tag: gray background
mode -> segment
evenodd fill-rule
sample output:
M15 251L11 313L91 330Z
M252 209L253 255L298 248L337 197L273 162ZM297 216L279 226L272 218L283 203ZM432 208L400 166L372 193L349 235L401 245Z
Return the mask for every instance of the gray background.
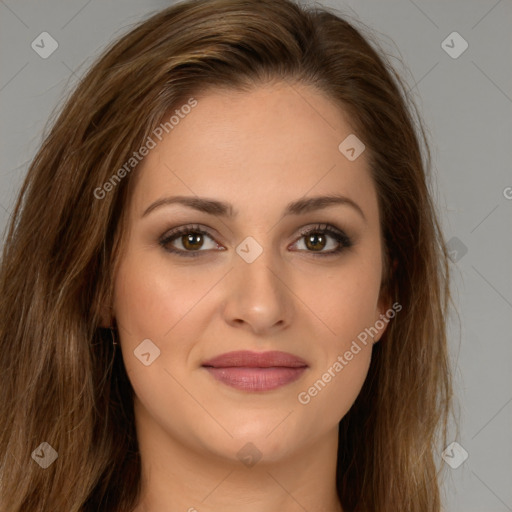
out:
M419 0L371 1L330 1L322 3L361 21L377 31L379 40L387 52L402 56L408 71L405 77L413 91L431 135L436 179L436 197L446 237L453 252L454 297L460 314L461 327L455 319L450 324L450 344L456 371L456 388L460 411L461 431L456 440L470 455L456 470L446 465L446 510L456 512L512 512L512 391L511 380L512 344L512 236L512 175L510 168L512 149L512 4L510 0L434 1ZM76 83L83 72L110 41L153 12L171 4L162 0L114 0L28 1L0 0L0 109L1 113L0 230L5 228L28 165L42 139L42 133L50 115ZM47 59L41 58L31 47L31 43L45 30L58 42L58 49ZM469 43L468 49L457 58L450 57L440 45L455 30ZM448 40L450 45L460 49L459 43Z

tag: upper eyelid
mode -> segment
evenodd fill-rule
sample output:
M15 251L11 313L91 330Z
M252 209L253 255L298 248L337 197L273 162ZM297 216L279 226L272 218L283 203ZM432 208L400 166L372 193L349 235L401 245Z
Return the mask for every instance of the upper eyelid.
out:
M160 241L164 241L170 239L174 237L180 236L180 234L191 232L200 232L205 234L213 239L216 235L210 231L216 231L198 224L193 225L188 225L178 226L167 231L160 237Z
M176 238L185 233L190 232L201 232L212 239L213 242L219 244L215 238L216 235L211 233L211 231L217 231L200 224L194 224L192 225L188 225L178 226L168 231L160 237L159 241L167 243L174 241L173 238ZM299 229L299 232L293 243L295 243L302 237L307 235L308 233L316 231L333 231L338 233L339 235L344 236L352 243L353 241L352 237L347 234L345 230L328 223L317 223L315 224L307 225ZM198 252L205 252L207 251L199 249ZM328 236L333 236L333 235L327 232Z

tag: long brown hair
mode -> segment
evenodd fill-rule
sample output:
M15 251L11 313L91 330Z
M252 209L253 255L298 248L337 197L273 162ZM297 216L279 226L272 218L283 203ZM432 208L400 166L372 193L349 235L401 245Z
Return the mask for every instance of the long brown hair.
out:
M106 50L68 99L31 165L14 210L5 241L0 278L0 512L130 510L135 506L140 488L140 460L135 433L131 387L119 353L115 354L109 332L101 326L101 304L111 304L115 270L123 245L126 206L137 167L102 194L97 192L146 140L168 112L208 88L225 87L243 90L274 80L308 84L328 97L345 111L366 148L377 191L386 252L387 280L382 284L403 309L389 325L381 341L375 345L368 377L353 407L340 422L337 479L339 497L345 511L377 511L440 512L440 498L436 454L446 439L447 421L451 406L451 381L447 352L445 324L450 298L447 253L429 187L429 144L412 98L387 59L352 23L324 9L302 7L288 0L195 0L177 4L150 17ZM43 470L30 456L45 441L58 453L58 460Z

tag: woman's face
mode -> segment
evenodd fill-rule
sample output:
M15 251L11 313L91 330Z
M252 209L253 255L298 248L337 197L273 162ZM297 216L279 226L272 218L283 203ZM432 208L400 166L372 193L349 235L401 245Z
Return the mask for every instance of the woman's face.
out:
M358 395L368 371L372 342L380 338L385 326L372 338L367 333L389 306L378 298L382 274L382 247L376 191L369 172L367 155L352 137L339 147L353 132L346 116L324 96L308 86L282 84L256 87L252 92L217 91L196 96L197 106L180 110L179 122L153 147L140 165L129 209L128 237L115 280L114 315L117 321L124 363L135 393L135 409L138 434L206 455L236 460L246 456L269 461L282 459L337 435L337 426ZM345 198L338 201L319 200L323 196Z

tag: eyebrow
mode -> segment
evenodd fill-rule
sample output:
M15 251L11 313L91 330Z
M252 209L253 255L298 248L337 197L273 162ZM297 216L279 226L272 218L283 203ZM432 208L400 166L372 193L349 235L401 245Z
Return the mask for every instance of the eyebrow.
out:
M180 204L194 209L207 214L225 217L235 217L238 212L234 210L232 204L217 200L195 196L173 196L159 199L147 207L141 217L145 217L151 212L160 207L173 204ZM362 218L366 221L365 215L362 209L356 202L349 198L341 195L332 194L300 199L286 205L282 218L289 215L299 215L331 206L336 205L343 205L350 206L359 213Z

